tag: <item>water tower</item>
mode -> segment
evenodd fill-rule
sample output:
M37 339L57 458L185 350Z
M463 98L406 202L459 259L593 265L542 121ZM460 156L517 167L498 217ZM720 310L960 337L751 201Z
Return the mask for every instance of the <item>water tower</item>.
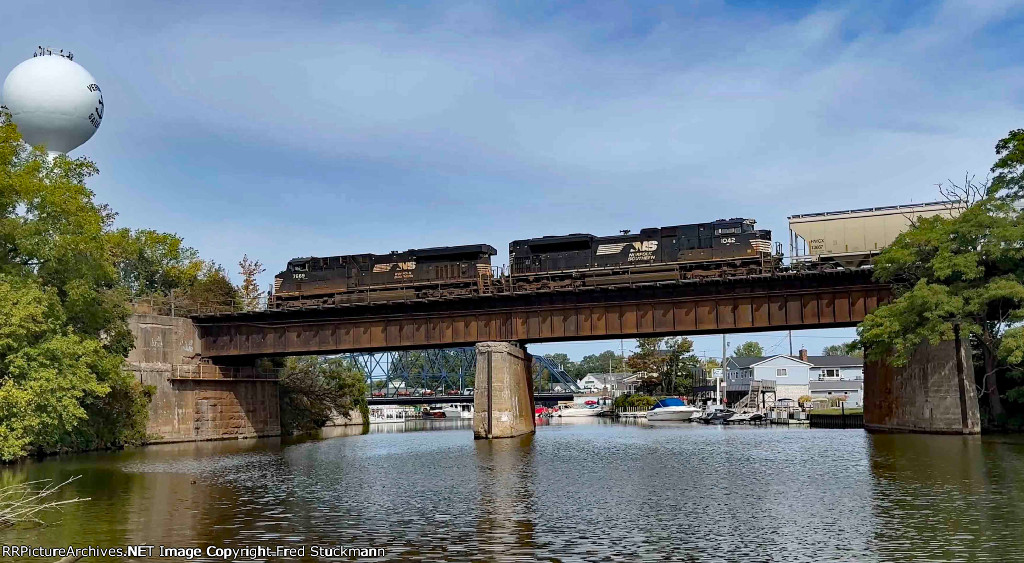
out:
M104 112L104 104L101 91L92 75L80 65L74 62L72 53L39 46L33 57L15 67L5 79L0 96L0 104L7 108L23 139L30 145L44 145L49 154L66 153L85 143L99 128Z

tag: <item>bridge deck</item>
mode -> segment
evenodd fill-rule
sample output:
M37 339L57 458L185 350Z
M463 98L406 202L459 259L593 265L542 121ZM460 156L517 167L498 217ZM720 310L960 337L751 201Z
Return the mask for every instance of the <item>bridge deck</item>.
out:
M854 326L891 296L891 287L871 281L871 271L844 271L823 273L794 273L641 285L400 302L355 304L300 309L197 315L192 320L199 327L203 357L218 358L331 353L396 349L470 346L483 341L542 342L635 337Z

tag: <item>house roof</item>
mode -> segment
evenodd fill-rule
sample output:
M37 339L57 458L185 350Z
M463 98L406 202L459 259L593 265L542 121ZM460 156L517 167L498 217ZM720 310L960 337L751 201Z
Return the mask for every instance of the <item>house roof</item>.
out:
M752 367L776 358L785 358L791 360L796 363L800 363L808 365L813 365L809 362L804 362L797 357L782 354L777 355L752 357L733 357L727 359L727 364L738 369L744 369Z
M732 357L727 360L729 366L738 369L746 369L775 358L781 357L789 359L797 363L804 363L813 367L859 367L863 366L863 358L852 356L809 356L806 362L802 361L797 357L784 354L770 356L744 357Z

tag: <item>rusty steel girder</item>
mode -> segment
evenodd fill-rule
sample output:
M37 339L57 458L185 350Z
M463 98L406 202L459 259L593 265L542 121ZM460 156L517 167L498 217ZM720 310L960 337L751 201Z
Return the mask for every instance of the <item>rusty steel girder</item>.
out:
M486 341L542 342L777 330L846 327L855 325L891 297L891 287L871 281L870 272L850 272L783 274L705 281L679 282L633 287L595 288L405 302L322 307L294 310L201 315L192 317L200 332L202 357L222 359L420 348L467 346Z

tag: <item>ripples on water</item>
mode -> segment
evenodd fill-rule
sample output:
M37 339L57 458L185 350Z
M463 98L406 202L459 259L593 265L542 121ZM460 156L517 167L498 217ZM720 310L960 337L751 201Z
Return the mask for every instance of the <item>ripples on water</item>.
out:
M684 423L618 424L602 421L541 426L536 437L474 442L468 422L422 422L357 435L282 443L281 439L170 445L124 452L87 454L8 468L3 481L84 475L67 494L93 497L88 503L73 505L49 527L6 531L3 543L204 546L239 546L292 543L387 548L389 561L650 561L898 561L917 560L1010 561L1024 558L1024 444L1021 440L907 435L870 435L861 431L699 426ZM353 434L352 428L329 429L327 434Z

